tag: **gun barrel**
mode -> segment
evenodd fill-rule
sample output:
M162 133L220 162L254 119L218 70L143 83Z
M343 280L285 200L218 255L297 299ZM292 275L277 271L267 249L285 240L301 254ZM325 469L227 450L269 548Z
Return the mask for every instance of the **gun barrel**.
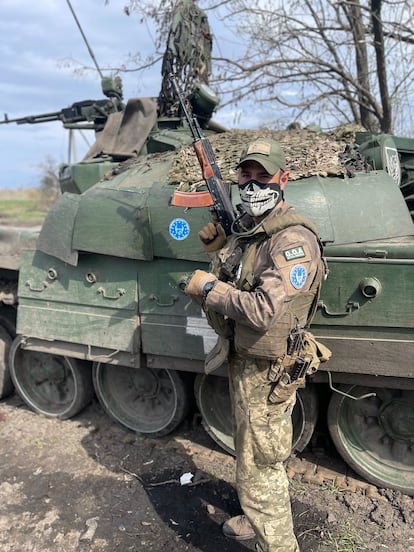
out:
M124 106L121 101L112 99L105 99L103 100L86 100L75 102L71 106L64 108L59 111L26 116L19 118L11 118L5 113L3 119L0 124L8 124L12 123L21 124L36 124L54 121L60 121L68 128L77 128L68 126L86 121L91 122L93 126L87 128L102 128L110 114L114 112L123 110Z
M191 131L194 140L201 138L199 134L199 129L195 126L193 118L190 115L185 105L185 100L182 94L179 86L176 79L175 75L171 72L170 78L178 98L180 105Z
M61 120L61 112L53 112L36 115L32 115L26 116L19 118L9 118L5 112L4 118L0 123L1 124L8 124L12 123L21 124L34 124L47 122L57 120Z

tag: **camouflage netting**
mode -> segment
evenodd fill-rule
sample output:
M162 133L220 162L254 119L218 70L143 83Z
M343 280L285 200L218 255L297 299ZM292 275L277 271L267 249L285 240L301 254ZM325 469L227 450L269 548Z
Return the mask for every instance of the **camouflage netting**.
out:
M163 76L161 90L158 98L159 116L176 117L179 113L179 106L178 99L171 81L171 72L180 82L181 87L185 90L193 90L196 84L208 84L208 79L211 72L211 60L212 38L207 17L204 11L199 8L193 0L179 0L173 9L171 25L167 42L167 47L163 59L161 72Z
M290 181L315 175L328 176L352 175L355 171L366 170L368 167L353 144L356 132L364 129L353 125L345 125L329 133L317 132L305 129L274 131L265 129L257 130L233 130L209 136L209 140L215 153L217 162L223 178L227 182L237 182L237 174L235 169L242 150L252 140L259 137L271 137L280 142L286 156L288 169L290 173ZM169 181L183 191L193 190L204 184L199 165L192 146L188 146L179 150L169 173Z

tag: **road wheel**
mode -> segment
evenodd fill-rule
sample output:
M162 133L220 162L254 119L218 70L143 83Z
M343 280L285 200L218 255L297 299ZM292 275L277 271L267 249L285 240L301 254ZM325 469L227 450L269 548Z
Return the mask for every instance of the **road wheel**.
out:
M195 380L195 393L197 405L201 414L204 428L217 444L229 453L234 454L234 443L232 433L231 406L227 378L212 375L198 374ZM318 415L318 400L315 386L310 384L305 388L298 391L296 403L292 414L293 432L292 450L302 451L309 442L315 427Z
M222 448L231 454L235 454L232 430L232 422L231 407L228 383L228 379L224 377L202 374L198 374L194 381L196 402L202 418L202 422L206 431L215 442Z
M376 396L356 401L337 393L333 393L328 410L328 423L330 434L339 453L354 471L376 486L395 489L414 496L414 391L362 387L357 385L349 385L340 387L343 392L356 397L375 392Z
M0 399L5 398L13 392L13 385L10 374L9 367L9 360L8 362L9 351L12 341L11 337L4 327L0 325Z
M9 360L10 374L16 390L25 403L36 412L46 416L67 419L72 417L81 411L91 400L93 393L90 364L85 361L81 361L67 357L29 350L22 348L22 337L17 337L13 342L10 349Z
M308 383L305 388L298 389L296 403L292 413L293 433L293 439L292 450L300 452L303 451L310 441L316 425L318 417L318 408L319 404L316 385Z
M183 420L188 413L191 402L191 394L185 381L177 371L162 369L151 369L146 367L136 368L99 363L95 363L93 367L93 380L96 394L102 406L109 416L125 427L133 431L155 437L163 436L172 432Z

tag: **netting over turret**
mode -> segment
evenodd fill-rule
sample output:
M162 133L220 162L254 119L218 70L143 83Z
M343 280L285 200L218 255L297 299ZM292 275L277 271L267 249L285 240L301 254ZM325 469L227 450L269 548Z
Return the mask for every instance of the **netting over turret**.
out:
M235 168L241 153L246 144L259 137L271 137L280 143L284 151L287 161L287 167L290 173L290 180L297 180L315 175L330 176L351 175L355 172L368 169L367 165L354 144L355 132L362 129L353 125L347 125L328 133L314 131L306 129L275 131L266 129L254 130L233 130L209 136L209 140L215 153L217 162L224 180L228 182L237 182L237 173ZM187 146L178 151L169 174L169 181L178 184L181 190L195 189L204 183L199 165L192 146Z

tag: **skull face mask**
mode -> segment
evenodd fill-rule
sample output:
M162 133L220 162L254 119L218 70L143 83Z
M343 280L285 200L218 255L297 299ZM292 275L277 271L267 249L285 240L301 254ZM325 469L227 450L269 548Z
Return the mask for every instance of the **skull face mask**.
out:
M239 186L240 196L243 205L246 211L250 216L259 217L266 214L276 206L279 202L283 200L283 192L278 183L261 183L253 179Z

